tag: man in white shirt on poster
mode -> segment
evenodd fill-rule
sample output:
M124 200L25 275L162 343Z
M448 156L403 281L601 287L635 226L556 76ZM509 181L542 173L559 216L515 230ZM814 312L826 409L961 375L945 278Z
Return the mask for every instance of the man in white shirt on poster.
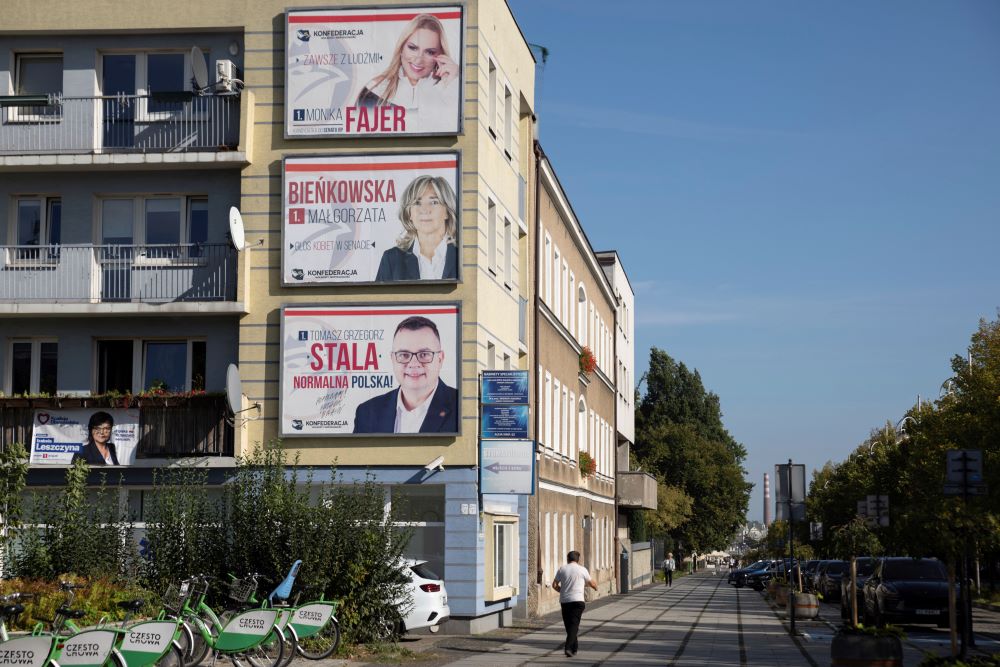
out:
M567 564L559 568L551 586L560 593L560 601L566 634L565 654L568 658L576 655L578 648L578 633L580 623L585 606L585 586L597 590L597 586L586 568L579 564L580 555L579 551L570 551L567 556Z

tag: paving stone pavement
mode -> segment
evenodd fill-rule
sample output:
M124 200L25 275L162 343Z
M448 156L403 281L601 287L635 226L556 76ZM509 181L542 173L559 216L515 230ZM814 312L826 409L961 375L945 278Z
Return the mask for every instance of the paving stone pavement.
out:
M589 605L581 623L580 652L573 658L564 657L562 645L565 636L561 621L555 615L530 621L531 631L508 629L522 635L512 639L503 630L485 635L408 638L403 644L416 653L407 665L432 667L462 665L481 667L507 667L554 664L602 666L656 665L668 667L824 667L830 664L830 644L839 622L839 605L823 603L818 620L798 620L796 638L790 635L784 614L771 607L760 592L728 586L725 571L718 574L702 573L678 579L672 588L656 585ZM907 626L904 644L904 666L913 667L921 661L923 650L944 655L948 653L947 630ZM1000 613L979 611L976 621L979 650L988 654L1000 650ZM316 667L355 667L362 663L326 661ZM306 661L296 660L292 667L308 667Z

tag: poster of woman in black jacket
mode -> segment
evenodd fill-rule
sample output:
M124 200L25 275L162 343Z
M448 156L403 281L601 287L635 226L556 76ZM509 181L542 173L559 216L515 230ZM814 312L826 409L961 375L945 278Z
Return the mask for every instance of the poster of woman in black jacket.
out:
M91 416L88 423L88 435L87 442L78 453L73 455L73 461L82 460L92 466L119 465L115 445L111 440L114 423L113 417L109 413L102 411L98 411Z

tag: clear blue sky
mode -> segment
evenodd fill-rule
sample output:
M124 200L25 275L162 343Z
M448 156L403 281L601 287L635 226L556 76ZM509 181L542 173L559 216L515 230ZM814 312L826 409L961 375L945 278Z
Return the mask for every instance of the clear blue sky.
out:
M830 460L840 461L876 427L899 420L919 395L936 399L954 354L964 352L980 318L995 319L1000 301L1000 3L994 0L762 1L509 0L527 41L549 48L549 60L538 73L536 102L541 140L596 250L618 249L636 292L638 378L654 345L700 372L706 387L720 396L727 428L749 451L747 467L754 489L749 518L763 518L761 475L791 457L811 470Z

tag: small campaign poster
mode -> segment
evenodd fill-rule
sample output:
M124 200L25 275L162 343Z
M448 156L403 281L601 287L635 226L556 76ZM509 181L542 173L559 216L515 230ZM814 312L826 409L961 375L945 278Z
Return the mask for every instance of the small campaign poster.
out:
M340 283L453 282L459 279L460 202L459 197L459 155L453 152L439 153L317 156L285 158L283 165L283 216L282 259L283 283L288 286Z
M461 131L463 97L463 5L415 6L400 7L338 8L289 10L286 15L285 136L290 137L339 137L456 134Z
M75 457L81 458L91 465L116 465L127 466L135 463L139 432L139 411L134 409L66 409L36 410L34 414L29 464L70 465Z
M398 434L457 435L460 423L459 378L459 305L452 303L411 303L407 304L292 306L282 308L282 360L280 432L284 436L330 436L360 434Z

